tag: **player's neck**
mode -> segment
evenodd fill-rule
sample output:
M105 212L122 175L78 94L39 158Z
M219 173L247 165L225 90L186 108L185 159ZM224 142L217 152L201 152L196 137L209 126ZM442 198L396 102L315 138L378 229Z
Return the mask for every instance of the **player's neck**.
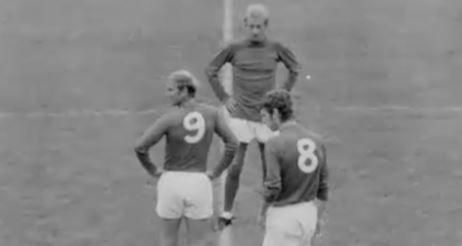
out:
M292 118L293 119L290 119L284 122L282 122L279 128L281 129L296 125L297 124L296 120Z
M187 107L195 103L195 99L192 97L187 97L183 99L178 105L178 107Z
M260 40L252 40L251 38L247 38L247 41L249 45L256 46L260 46L264 45L267 41L267 37L266 36L264 37Z

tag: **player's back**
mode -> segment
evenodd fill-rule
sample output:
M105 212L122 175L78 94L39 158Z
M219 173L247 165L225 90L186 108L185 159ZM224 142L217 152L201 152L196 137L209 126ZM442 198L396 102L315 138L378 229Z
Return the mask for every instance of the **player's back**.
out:
M325 152L325 148L321 141L320 137L306 129L297 123L293 122L283 126L280 130L280 135L270 139L268 143L276 152L280 169L281 183L281 190L274 204L276 206L284 205L302 202L310 201L319 196L320 186L325 186L327 172Z
M168 171L178 171L203 172L206 170L208 154L213 137L215 126L217 123L217 116L218 112L216 108L206 104L193 101L181 107L177 107L171 110L168 114L170 118L169 125L166 135L164 169Z

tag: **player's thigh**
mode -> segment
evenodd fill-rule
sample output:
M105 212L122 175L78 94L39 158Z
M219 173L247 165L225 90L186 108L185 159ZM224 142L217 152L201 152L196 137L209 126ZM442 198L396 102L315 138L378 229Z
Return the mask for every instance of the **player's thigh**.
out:
M162 245L167 246L173 245L177 245L178 241L178 236L180 227L181 219L161 219L161 224L160 222L161 228L161 237Z
M316 210L313 210L311 206L303 204L288 205L281 207L272 207L268 209L267 213L265 241L268 245L309 245L310 240L313 236L316 223Z
M181 198L182 189L181 188L180 182L178 182L175 172L165 172L159 179L157 183L157 198L156 211L159 217L163 219L178 219L182 217L183 213L183 202Z
M311 242L313 237L316 230L317 219L317 208L313 202L303 202L305 203L300 203L297 208L298 212L295 213L299 215L298 217L297 217L302 229L302 239L305 244L303 245L309 245L309 242Z
M248 121L244 119L236 118L230 116L228 111L224 109L223 114L225 115L225 119L228 126L233 133L236 137L239 142L244 143L248 143L250 142L256 137L254 131L252 131L251 126Z
M293 215L296 211L290 206L278 207L272 207L268 208L266 218L266 224L265 226L268 233L271 234L277 235L280 237L285 236L288 234L301 235L301 231L297 219Z
M267 140L272 137L278 134L278 132L276 131L272 131L269 127L262 123L258 122L251 122L252 126L251 127L254 135L259 143L266 143Z
M187 230L188 238L192 245L198 245L202 246L206 244L208 241L208 236L207 238L208 233L212 231L212 228L210 223L210 219L202 219L198 220L186 218L185 221Z
M203 173L190 173L188 178L181 180L184 185L184 205L185 203L184 212L184 216L189 219L194 220L202 220L210 218L213 214L213 188L211 180Z
M307 246L301 244L299 239L294 237L287 237L287 235L282 231L278 230L266 229L266 230L263 241L263 246L282 246L280 245L289 246Z

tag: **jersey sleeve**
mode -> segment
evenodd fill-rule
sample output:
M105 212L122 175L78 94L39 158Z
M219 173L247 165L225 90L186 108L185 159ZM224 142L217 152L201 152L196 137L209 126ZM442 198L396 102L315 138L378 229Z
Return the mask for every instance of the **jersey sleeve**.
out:
M171 118L171 116L167 114L157 120L146 130L142 136L138 141L135 148L136 152L144 153L146 152L161 139L167 131L169 127L169 123Z
M230 96L225 92L224 88L220 82L218 74L220 70L226 63L231 61L233 57L234 51L233 45L230 44L221 50L214 56L209 64L205 70L206 75L209 82L214 92L220 101L224 101Z
M327 166L326 155L326 149L324 145L321 145L321 150L320 148L322 163L320 172L320 176L318 189L317 196L318 199L323 201L327 201L328 197L328 178L329 174Z
M226 123L223 115L218 112L218 109L215 114L216 119L215 130L216 134L223 140L225 146L225 150L221 159L219 163L213 171L214 178L220 176L223 171L229 166L234 158L235 153L238 146L238 140L232 132Z
M269 140L265 147L265 156L267 164L267 169L266 176L264 180L264 198L267 203L273 202L279 195L282 189L281 184L281 169L278 156L277 149L275 141Z
M290 49L283 45L279 43L278 42L276 46L278 57L278 61L283 63L288 70L288 77L286 81L284 83L282 87L287 90L290 91L293 87L297 79L299 73L300 67L295 55Z

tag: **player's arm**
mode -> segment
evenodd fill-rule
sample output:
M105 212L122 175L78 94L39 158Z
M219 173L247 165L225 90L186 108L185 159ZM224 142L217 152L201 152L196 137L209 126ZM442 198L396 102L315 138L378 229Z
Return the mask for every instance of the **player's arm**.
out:
M289 48L279 43L277 45L278 61L282 62L288 70L288 76L285 82L283 83L282 88L288 91L290 91L293 87L297 79L299 73L300 67L300 66L294 54Z
M320 167L320 176L318 189L316 197L316 203L318 210L318 219L317 232L319 232L320 227L320 223L323 223L323 217L325 213L326 205L326 203L328 199L328 180L329 174L327 166L326 155L326 149L324 145L320 145L320 152L319 156L321 160L322 165Z
M166 132L168 127L168 121L167 117L163 116L154 123L142 136L138 141L135 148L135 152L138 159L144 168L151 176L155 177L158 173L156 167L149 157L149 149L157 143L159 142L162 137Z
M225 91L222 85L219 80L219 72L222 67L228 62L232 61L233 51L233 45L228 45L216 54L212 59L212 60L206 68L205 73L210 84L214 92L220 101L224 102L230 97Z
M260 212L259 216L263 218L265 217L267 209L272 202L277 199L282 189L281 185L280 166L276 149L274 141L267 141L265 148L265 156L267 164L267 170L265 178L264 176L263 189L263 203Z
M277 199L282 189L281 184L281 170L277 151L275 142L270 140L267 143L265 147L265 156L267 164L267 170L265 178L263 183L264 189L263 193L264 199L266 203L270 204Z
M232 132L226 123L223 115L218 112L216 114L216 118L215 131L218 136L224 141L225 149L223 155L219 163L211 172L211 177L212 179L220 176L224 170L228 168L234 158L238 145L238 140Z
M317 198L322 201L327 201L328 199L328 178L329 174L327 166L326 155L326 149L324 145L321 145L320 150L320 155L322 162L320 173L319 185L318 187Z

